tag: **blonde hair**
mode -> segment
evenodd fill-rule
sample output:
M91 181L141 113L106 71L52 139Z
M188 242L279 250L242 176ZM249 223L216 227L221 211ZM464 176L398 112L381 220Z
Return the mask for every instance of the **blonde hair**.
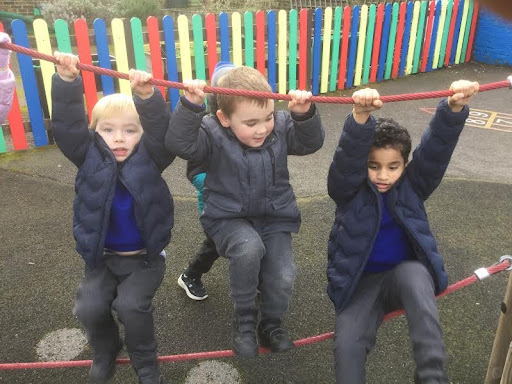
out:
M268 82L260 72L253 68L245 66L241 66L231 70L221 77L218 84L219 87L244 90L249 90L265 92L273 92ZM243 101L248 101L252 102L262 109L268 105L268 99L262 98L255 98L243 96L233 96L218 94L217 99L218 108L227 116L230 117L235 110L237 105Z
M91 121L91 129L95 130L100 119L108 118L113 116L120 115L127 113L134 113L138 116L134 103L131 97L125 94L116 93L104 97L99 100L94 107L92 112ZM139 126L141 121L138 121Z

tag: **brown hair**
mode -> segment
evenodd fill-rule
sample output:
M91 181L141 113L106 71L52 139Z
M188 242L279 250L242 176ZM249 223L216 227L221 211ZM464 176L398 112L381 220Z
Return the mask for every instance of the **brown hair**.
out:
M260 72L253 68L245 66L241 66L233 69L220 78L218 86L224 88L259 91L264 92L273 92L268 82ZM243 101L248 101L252 102L261 108L266 107L269 99L261 98L255 98L243 96L233 96L218 94L217 99L218 108L228 117L230 117L239 103Z

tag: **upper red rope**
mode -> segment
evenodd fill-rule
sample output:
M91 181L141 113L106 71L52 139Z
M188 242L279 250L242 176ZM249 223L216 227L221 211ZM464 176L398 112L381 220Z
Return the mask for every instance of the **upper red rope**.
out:
M204 92L210 93L257 98L262 98L291 101L291 96L287 94L246 90L224 88L218 87L204 86ZM447 97L453 95L455 92L448 90L438 91L382 96L379 98L383 102L392 102ZM0 43L0 48L5 48L23 54L58 64L54 56L45 54L11 43ZM104 68L78 62L77 69L88 71L98 74L129 80L129 74ZM354 100L350 97L316 96L312 96L311 101L318 103L349 104L353 104ZM501 81L480 85L479 90L480 92L504 88L512 86L511 81L505 80ZM184 89L183 83L153 78L149 82L150 84L171 88Z

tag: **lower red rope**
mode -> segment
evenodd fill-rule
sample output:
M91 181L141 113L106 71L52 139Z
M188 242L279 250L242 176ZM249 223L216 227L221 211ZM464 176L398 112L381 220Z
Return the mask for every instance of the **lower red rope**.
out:
M289 101L292 98L287 94L234 89L205 86L203 91L207 93L223 94L237 96L272 99ZM384 96L379 97L382 102L393 102L445 97L453 95L454 91L446 90L444 91L437 91ZM55 63L57 63L55 57L45 54L14 44L5 42L0 44L0 48L5 48L26 55ZM78 63L77 68L99 74L129 80L128 74L87 64ZM353 104L353 99L349 97L313 96L311 102L322 103L345 104ZM511 87L512 83L508 80L480 85L479 92ZM148 83L169 88L185 89L183 83L176 82L158 79L153 79Z
M39 369L46 368L90 367L93 361L89 360L81 360L79 361L36 362L28 363L8 363L0 364L0 370ZM232 350L221 350L219 351L203 352L186 354L163 356L158 357L159 362L175 362L199 359L209 359L235 356ZM478 279L475 274L465 279L451 285L437 297L442 297L469 285L475 283ZM308 345L327 340L332 338L335 333L331 332L322 334L294 341L296 347ZM511 264L509 260L505 260L486 269L490 276L508 268ZM405 310L397 310L384 315L383 322L403 314ZM130 359L118 359L116 364L130 364ZM270 351L264 348L260 348L260 353L264 354Z

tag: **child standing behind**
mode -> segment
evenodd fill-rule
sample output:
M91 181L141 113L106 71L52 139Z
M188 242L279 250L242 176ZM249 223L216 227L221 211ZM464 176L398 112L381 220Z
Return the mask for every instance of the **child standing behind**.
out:
M256 299L258 285L261 292L260 314L261 318L257 328L260 345L278 353L292 348L293 344L282 327L281 320L288 307L293 288L295 269L291 244L291 232L297 232L300 225L300 215L289 179L287 155L306 155L317 151L323 144L324 132L316 106L308 101L312 94L304 91L289 91L293 98L289 105L290 113L282 111L274 112L274 101L237 96L217 95L218 108L217 117L205 116L203 103L205 96L203 92L204 82L196 80L186 83L186 91L172 116L166 139L167 148L185 159L208 165L204 193L204 211L201 217L201 222L207 234L214 240L219 254L228 258L231 295L235 308L233 347L235 354L244 357L256 357L258 353L256 334L258 315ZM219 87L271 92L268 82L257 70L247 67L240 67L231 70L220 79Z
M337 207L328 245L328 293L336 308L335 351L336 382L342 384L358 384L366 382L365 371L366 357L375 344L377 330L385 313L403 307L406 312L416 365L415 383L449 383L444 367L445 355L435 296L447 287L448 278L425 212L424 203L441 181L469 113L467 104L472 96L478 92L479 84L462 80L452 83L451 88L456 94L441 102L410 162L408 162L411 140L407 130L391 119L376 119L369 114L383 105L376 90L366 89L355 92L353 112L347 119L328 174L328 191Z
M146 83L152 76L146 72L130 71L131 84L135 93L134 100L122 93L103 97L93 109L90 130L84 110L82 81L77 67L78 57L68 54L56 53L57 71L53 78L52 89L53 112L52 123L56 142L62 151L78 168L75 185L76 195L74 202L74 234L77 250L85 262L85 275L79 287L73 312L81 322L93 351L93 361L89 376L93 383L105 383L114 375L116 356L122 347L118 326L112 315L113 308L124 326L126 349L141 384L163 384L158 365L154 332L152 299L161 283L166 269L164 247L170 242L174 208L172 198L161 173L173 160L174 156L164 149L164 138L169 119L168 109L159 91Z
M189 298L200 301L208 297L206 290L201 279L203 275L208 272L219 257L213 240L206 235L206 236L199 250L179 277L178 282L179 286L183 288ZM203 193L204 189L204 182L206 175L206 165L188 161L186 174L188 179L193 184L197 191L198 206L200 215L203 211L204 207ZM211 87L217 87L219 80L228 72L236 67L231 62L225 61L220 61L215 67L211 80ZM218 109L216 95L209 93L207 97L209 113L216 117L216 113Z

